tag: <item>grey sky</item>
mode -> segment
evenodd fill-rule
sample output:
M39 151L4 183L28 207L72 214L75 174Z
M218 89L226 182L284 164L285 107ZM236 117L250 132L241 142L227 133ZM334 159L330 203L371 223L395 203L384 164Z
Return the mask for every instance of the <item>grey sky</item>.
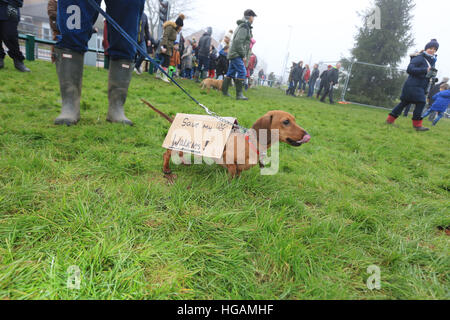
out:
M289 36L289 25L292 25L292 37L290 45L290 55L289 62L303 60L307 63L311 62L339 60L343 56L347 56L354 43L354 36L362 22L357 13L369 7L371 0L347 0L343 1L329 0L301 1L289 1L285 0L265 1L249 0L245 1L231 0L224 1L196 0L196 9L185 22L185 28L194 29L205 28L210 25L216 30L223 31L236 28L236 20L240 18L245 10L251 8L258 14L254 24L254 37L257 42L254 48L254 52L268 63L268 72L273 71L280 75L286 54L286 50ZM415 39L415 46L408 51L411 52L415 49L423 49L426 43L435 37L440 44L438 64L439 76L450 76L450 21L449 17L450 7L450 0L436 0L431 3L425 0L416 0L416 8L414 9L413 32ZM405 57L401 67L406 67L409 59Z

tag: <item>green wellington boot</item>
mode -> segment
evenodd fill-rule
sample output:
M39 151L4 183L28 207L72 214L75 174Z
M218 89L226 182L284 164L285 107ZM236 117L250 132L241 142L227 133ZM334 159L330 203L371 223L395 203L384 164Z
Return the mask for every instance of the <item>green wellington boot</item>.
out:
M124 105L127 98L128 90L134 67L133 61L120 59L118 60L111 60L110 63L109 75L108 92L109 106L107 118L107 122L120 123L133 126L133 122L126 117L124 113Z
M69 126L77 124L80 119L80 101L81 95L84 60L84 54L67 49L55 48L54 54L56 59L55 63L60 86L60 92L62 100L62 106L61 113L57 119L53 122L57 125L65 125Z

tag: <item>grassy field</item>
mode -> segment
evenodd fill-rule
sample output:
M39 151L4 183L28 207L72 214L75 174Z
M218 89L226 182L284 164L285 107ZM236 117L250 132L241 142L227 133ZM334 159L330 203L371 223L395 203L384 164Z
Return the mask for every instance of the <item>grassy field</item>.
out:
M101 69L86 68L82 101L82 121L75 127L55 127L53 121L60 111L59 90L54 66L45 62L27 63L33 73L22 74L14 70L10 59L6 59L6 68L0 71L0 299L414 299L449 299L449 237L437 227L450 225L449 122L444 120L427 134L412 131L411 120L400 119L398 127L385 126L386 111L349 105L327 105L303 98L292 98L275 89L253 89L248 92L249 102L224 99L216 91L207 96L193 82L185 81L184 85L205 104L222 115L237 117L242 125L249 126L267 111L280 109L293 113L301 126L307 129L314 139L299 149L280 145L281 162L279 175L261 176L258 168L245 172L240 179L230 182L224 169L216 166L173 167L178 178L173 186L162 175L162 143L170 125L139 102L143 97L170 114L202 112L175 87L156 80L149 75L134 76L126 107L128 117L136 123L136 127L107 124L107 72ZM367 267L377 265L381 271L381 289L372 291L367 288ZM81 269L81 289L67 289L68 268L74 265Z

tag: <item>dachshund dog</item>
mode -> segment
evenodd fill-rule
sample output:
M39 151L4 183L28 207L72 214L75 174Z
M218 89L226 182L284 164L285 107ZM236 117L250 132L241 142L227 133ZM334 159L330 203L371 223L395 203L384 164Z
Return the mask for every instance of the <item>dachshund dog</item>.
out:
M208 79L204 79L201 84L201 89L207 89L209 94L211 88L214 88L220 91L222 90L223 80L218 80L210 78L206 78Z
M218 159L217 163L228 170L229 175L233 178L239 177L242 172L250 169L259 163L254 159L259 159L259 155L270 148L275 142L282 142L294 147L299 147L310 141L311 137L306 131L297 124L294 116L284 111L271 111L256 121L252 128L252 134L244 134L237 131L232 132L226 144L223 152L222 159ZM170 162L173 150L167 150L163 156L163 172L167 175L171 175ZM142 99L144 103L171 123L174 122L172 118L157 109L146 101ZM271 141L272 132L278 130L278 141ZM183 157L183 152L178 152L179 157ZM261 168L263 166L260 161Z

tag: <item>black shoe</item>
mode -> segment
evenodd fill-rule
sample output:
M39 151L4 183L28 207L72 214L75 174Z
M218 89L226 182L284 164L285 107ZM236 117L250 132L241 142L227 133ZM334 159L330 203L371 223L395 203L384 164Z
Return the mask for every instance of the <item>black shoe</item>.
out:
M30 72L31 70L26 67L23 62L18 60L14 60L14 64L15 68L21 72Z
M429 128L423 127L415 127L415 130L419 132L425 132L430 130Z
M4 59L0 59L0 69L4 68Z

